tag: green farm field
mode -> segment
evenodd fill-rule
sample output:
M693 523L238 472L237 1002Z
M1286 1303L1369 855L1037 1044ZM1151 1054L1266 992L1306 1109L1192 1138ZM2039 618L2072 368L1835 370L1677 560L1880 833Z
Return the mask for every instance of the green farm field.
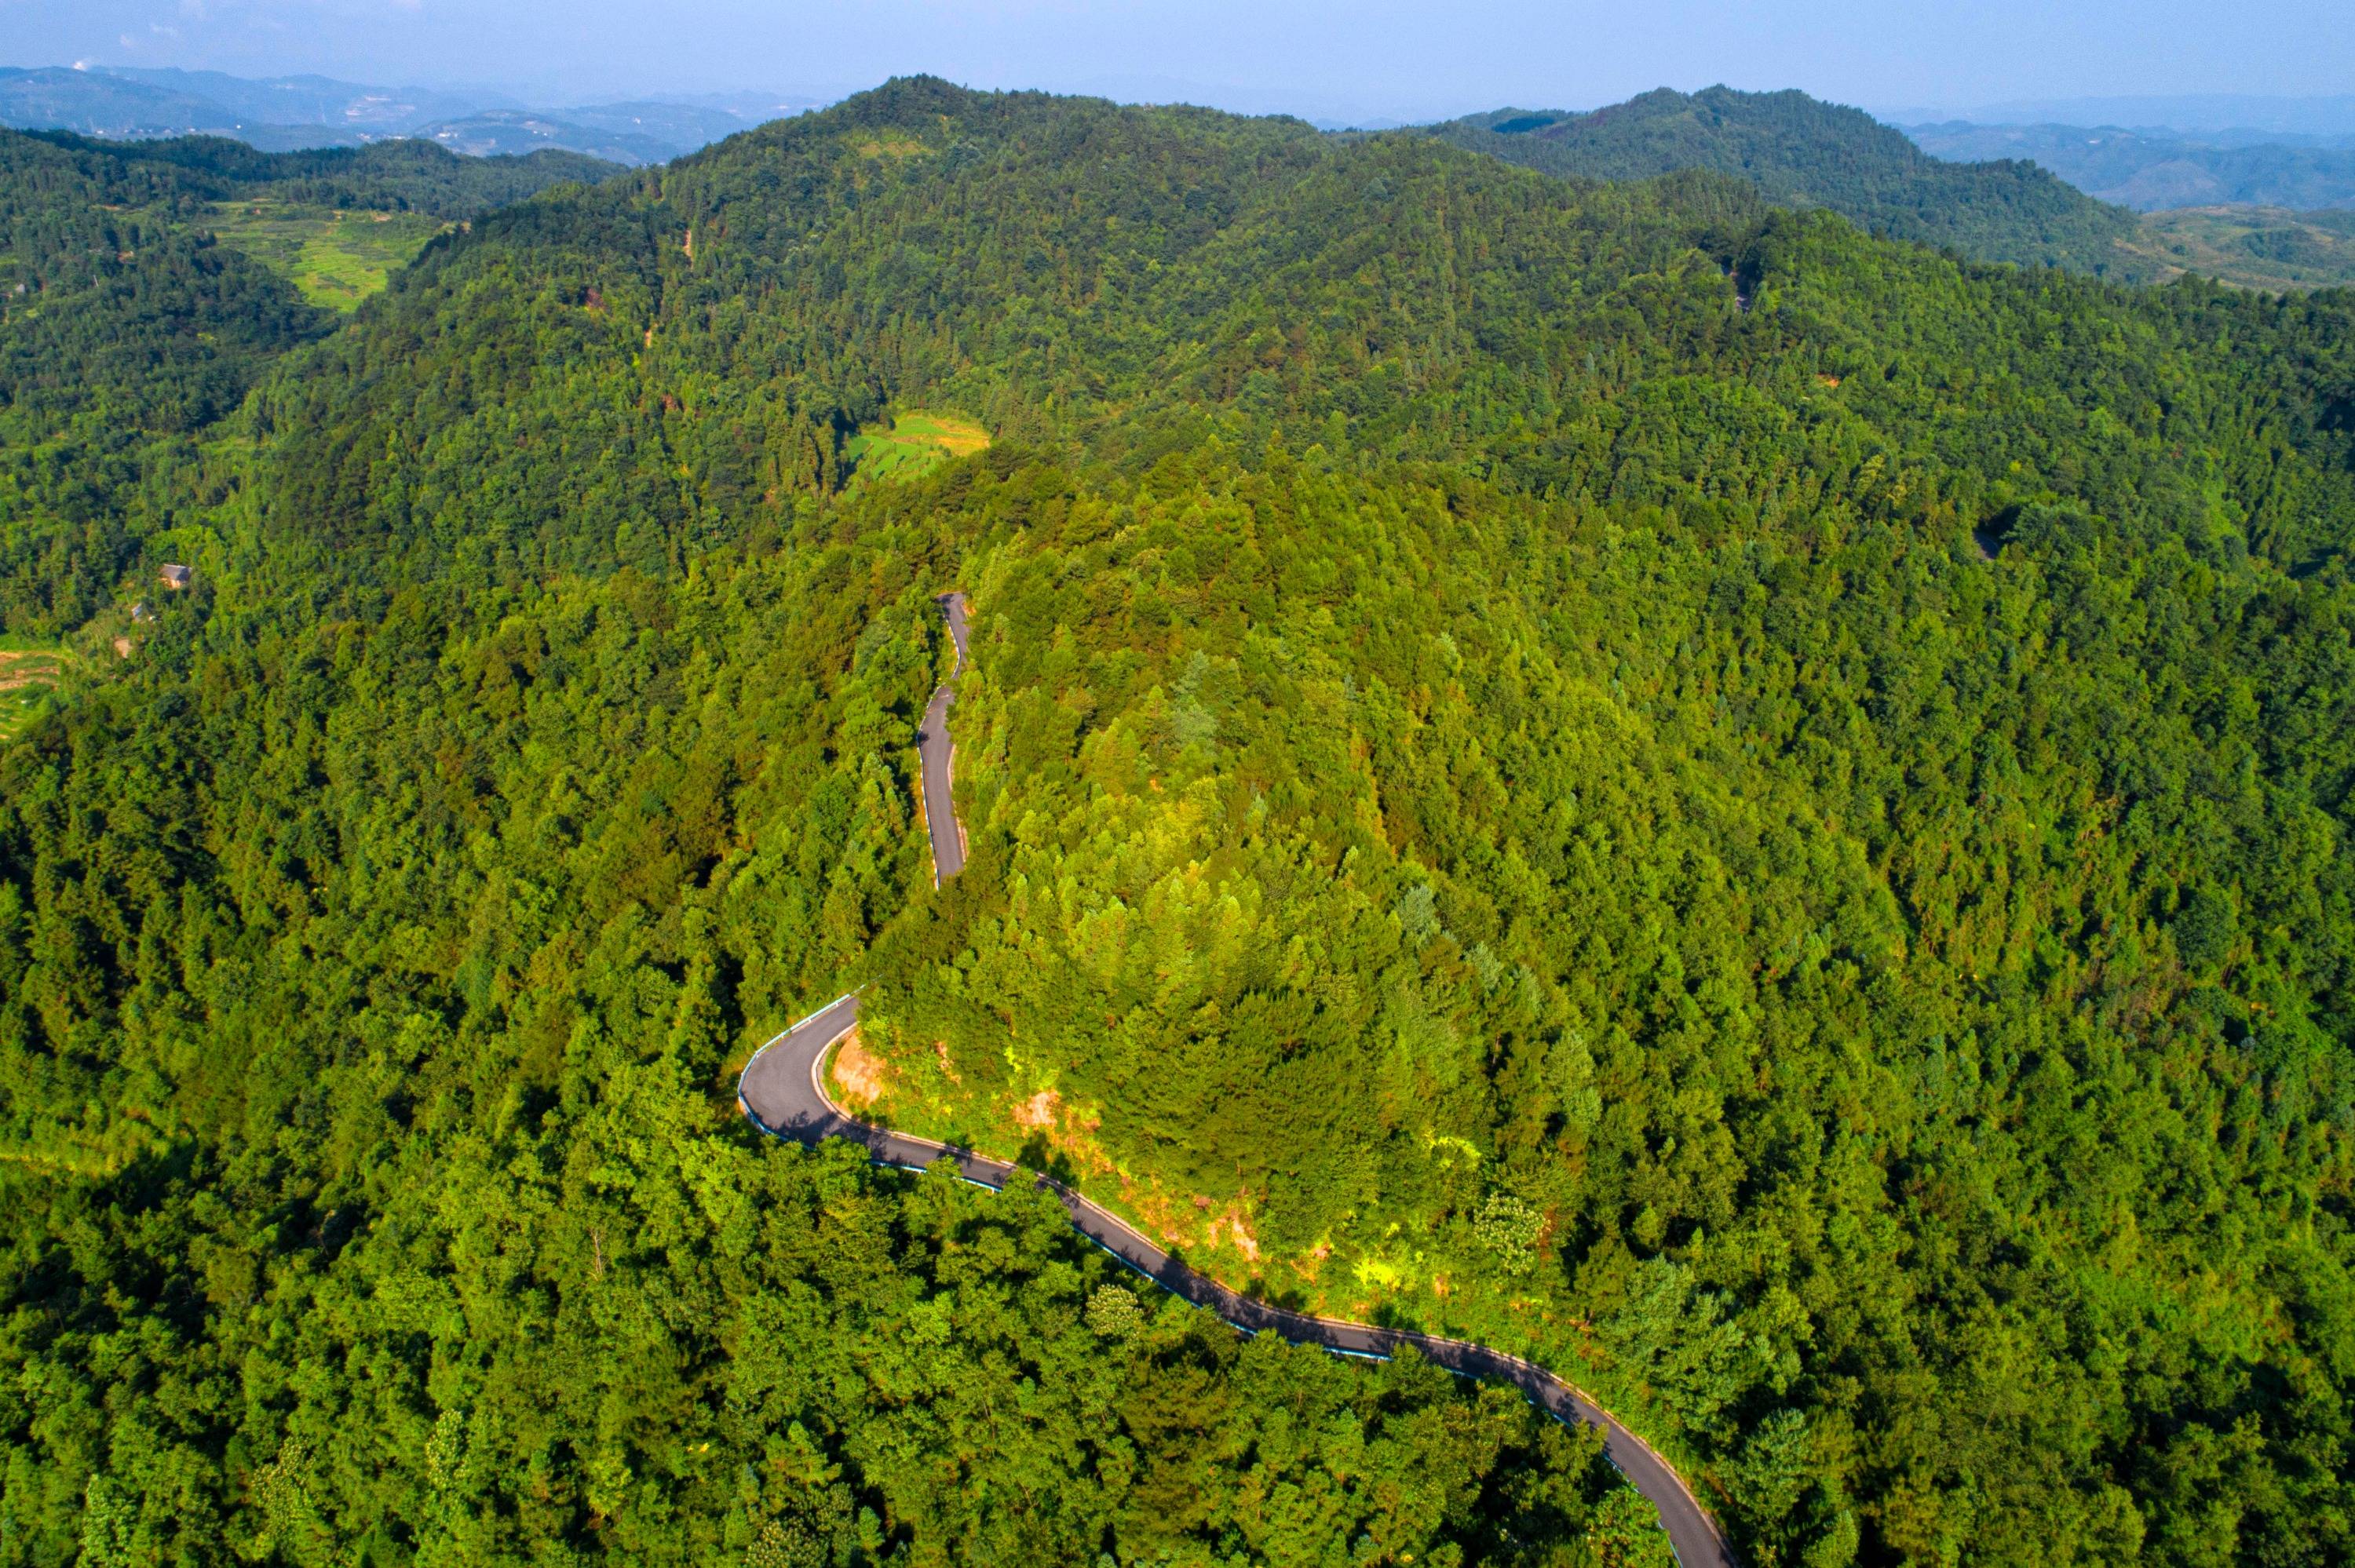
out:
M922 410L907 410L885 425L870 427L851 439L847 447L855 478L874 483L916 477L950 460L986 449L991 442L987 432L977 423L958 416Z
M56 643L15 637L0 637L0 740L13 738L37 710L59 682L71 655Z
M314 304L347 312L384 287L390 273L405 264L448 225L442 219L411 213L346 211L258 200L215 203L210 226L220 243L248 254L289 280Z
M2138 237L2121 245L2162 266L2166 277L2187 271L2207 275L2238 286L2275 291L2334 287L2355 282L2355 211L2295 211L2278 208L2220 207L2168 210L2144 215Z

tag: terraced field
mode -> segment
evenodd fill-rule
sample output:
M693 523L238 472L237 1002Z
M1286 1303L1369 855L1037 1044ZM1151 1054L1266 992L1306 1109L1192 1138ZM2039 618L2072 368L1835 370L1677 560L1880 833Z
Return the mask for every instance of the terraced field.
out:
M442 219L412 213L343 211L257 199L215 204L209 224L221 244L241 250L288 279L314 304L347 312L384 287L389 275L415 257L429 240L450 226Z
M0 739L11 738L24 726L61 678L70 655L58 646L15 640L0 640Z
M979 424L959 416L913 409L901 413L887 425L869 427L847 443L855 481L879 482L915 477L949 460L984 450L990 445L990 436Z

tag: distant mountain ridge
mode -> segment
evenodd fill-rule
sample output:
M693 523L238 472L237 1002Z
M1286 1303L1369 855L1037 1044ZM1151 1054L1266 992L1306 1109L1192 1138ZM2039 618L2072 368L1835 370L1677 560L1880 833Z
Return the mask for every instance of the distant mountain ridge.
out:
M264 153L230 138L194 137L125 143L61 132L13 132L0 129L0 147L15 156L68 156L109 191L126 181L144 182L151 188L138 201L169 209L197 202L261 197L359 210L416 212L453 220L471 220L560 183L595 184L622 173L616 165L564 150L548 149L522 158L466 159L413 138L390 139L363 147L313 148L287 154Z
M583 123L570 114L545 114L526 111L486 111L419 127L410 134L467 156L522 155L539 150L561 149L619 164L640 165L666 162L681 152L680 145L664 138L636 131ZM699 146L715 136L693 141L688 147ZM739 122L732 129L747 129Z
M1917 146L1941 159L2028 158L2096 198L2145 211L2224 205L2315 209L2355 207L2355 145L2313 144L2318 140L2252 142L2263 132L2181 133L2159 130L2055 124L2000 125L1951 122L1904 127Z
M1619 180L1648 178L1686 168L1706 169L1746 180L1776 206L1829 208L1876 232L1953 249L1977 260L2063 267L2130 280L2147 275L2147 264L2122 248L2137 231L2132 214L2095 200L2034 164L2017 161L1958 164L1939 160L1861 111L1827 103L1796 90L1753 94L1718 86L1690 95L1664 88L1593 112L1505 109L1421 128L1423 134L1556 175Z
M61 130L117 138L144 138L225 131L231 119L220 105L192 95L98 73L57 67L0 69L0 122L19 129Z
M2328 141L2355 136L2355 95L2293 96L2239 94L2189 94L2020 100L1967 107L1915 108L1881 105L1872 112L1891 125L1959 122L1987 125L2059 124L2079 126L2111 125L2168 129L2202 138L2228 134L2274 140L2311 138Z
M400 135L432 120L455 118L485 110L522 107L509 100L484 93L462 94L412 86L388 88L309 74L250 79L217 71L97 66L81 74L128 81L215 105L245 122L276 127L319 126L362 135Z
M0 125L25 130L59 130L112 140L150 140L197 134L228 136L272 153L360 144L414 136L470 156L510 155L552 149L635 165L666 162L767 120L814 107L816 101L755 93L677 101L647 101L538 109L501 95L357 83L312 75L249 79L218 72L105 67L0 68Z

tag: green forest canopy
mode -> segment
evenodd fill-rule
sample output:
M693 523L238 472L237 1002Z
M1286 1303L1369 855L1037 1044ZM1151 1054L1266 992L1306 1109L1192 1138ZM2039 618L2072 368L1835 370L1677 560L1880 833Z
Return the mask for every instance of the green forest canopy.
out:
M265 368L289 349L329 331L335 318L304 296L346 307L382 276L386 232L420 242L448 222L467 220L559 183L602 178L613 166L556 151L518 158L465 159L422 142L272 155L219 137L131 143L0 131L0 634L52 635L87 624L112 602L151 535L167 526L161 502L196 465L196 437L233 410ZM343 214L367 214L368 238L335 243Z
M1557 175L1620 180L1650 178L1685 169L1708 169L1744 181L1777 206L1834 210L1872 232L1955 250L1976 260L2052 266L2127 281L2167 281L2188 271L2245 287L2272 290L2337 286L2355 281L2355 249L2341 235L2343 214L2217 211L2134 212L2119 196L2049 155L2059 143L2015 135L2016 128L1964 128L1975 134L1945 136L1901 132L1853 109L1826 103L1796 91L1747 93L1715 86L1690 95L1662 89L1591 113L1503 109L1418 129L1454 144ZM2135 138L2119 132L2094 139L2110 152Z
M346 327L249 312L243 402L140 473L142 515L201 577L0 758L0 1102L12 1384L0 1551L25 1560L480 1561L595 1555L793 1562L1444 1558L1609 1562L1646 1548L1584 1450L1479 1394L1253 1349L1140 1302L1186 1393L1119 1429L1034 1369L1087 1361L1100 1280L1051 1214L754 1143L730 1090L751 1044L850 982L909 1114L1063 1166L1239 1283L1529 1351L1596 1391L1677 1457L1757 1563L2335 1563L2350 1554L2350 751L2355 298L2151 290L1959 261L1697 173L1621 185L1542 177L1412 134L1335 142L1298 125L911 81L655 170L544 196L439 241ZM969 870L936 895L911 831L914 718L948 662L931 595L971 590L975 664L956 713ZM977 420L992 444L900 482L854 486L853 435L917 408ZM956 1410L1020 1408L960 1481L903 1411L920 1376ZM1393 1443L1377 1469L1270 1434L1278 1406L1319 1414L1338 1445ZM1360 1487L1373 1476L1427 1475L1430 1502Z
M2147 281L2156 270L2129 246L2139 230L2135 214L2093 198L2025 158L1948 163L1922 151L1904 133L1855 109L1823 102L1796 90L1753 94L1718 86L1690 95L1662 88L1592 113L1506 109L1423 128L1425 133L1464 147L1558 175L1623 180L1655 177L1685 169L1709 169L1748 183L1776 206L1829 208L1872 232L1953 249L1977 260L2068 269L2129 281Z

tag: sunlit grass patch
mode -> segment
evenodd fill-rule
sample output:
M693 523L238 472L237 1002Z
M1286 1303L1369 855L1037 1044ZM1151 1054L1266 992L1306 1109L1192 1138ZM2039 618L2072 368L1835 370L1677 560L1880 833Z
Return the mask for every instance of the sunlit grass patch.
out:
M903 132L885 131L875 135L858 139L852 145L862 157L901 159L923 154L929 150L922 141Z
M975 422L957 416L922 410L908 410L885 426L870 427L851 439L847 447L855 481L879 482L919 476L948 460L983 450L991 443L987 431Z

